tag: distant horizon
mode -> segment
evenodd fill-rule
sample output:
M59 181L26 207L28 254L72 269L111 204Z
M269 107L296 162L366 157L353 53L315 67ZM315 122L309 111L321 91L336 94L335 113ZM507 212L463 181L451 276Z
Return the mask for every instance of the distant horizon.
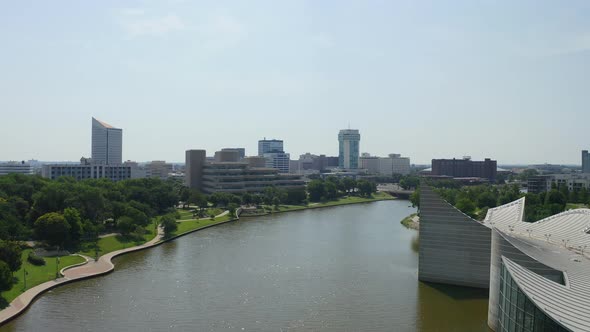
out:
M249 155L255 154L259 138L280 138L293 159L306 152L330 155L338 154L338 131L349 127L361 131L360 151L381 157L394 152L410 158L413 164L428 164L431 159L470 156L476 161L489 157L503 164L580 164L581 150L590 149L588 133L590 94L590 1L573 0L566 3L542 0L478 2L459 0L450 4L437 1L359 1L319 2L315 1L273 2L254 0L243 3L221 3L208 0L122 3L112 0L56 6L50 2L7 2L0 4L0 38L3 46L0 108L3 112L0 136L0 160L75 160L91 154L91 120L92 116L123 130L123 160L183 160L186 149L203 148L211 153L224 147L243 146Z

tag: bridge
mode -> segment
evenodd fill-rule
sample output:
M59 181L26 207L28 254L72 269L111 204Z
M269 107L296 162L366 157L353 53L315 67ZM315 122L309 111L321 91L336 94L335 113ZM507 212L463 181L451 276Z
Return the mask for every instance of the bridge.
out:
M404 199L409 199L410 195L415 191L413 190L408 190L404 189L398 185L396 184L380 184L377 186L377 190L382 192L386 192L395 197L401 198Z

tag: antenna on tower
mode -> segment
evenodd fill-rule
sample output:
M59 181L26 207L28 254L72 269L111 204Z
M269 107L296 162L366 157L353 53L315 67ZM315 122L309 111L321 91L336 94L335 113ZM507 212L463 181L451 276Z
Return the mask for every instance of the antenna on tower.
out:
M350 122L348 122L348 128L350 131Z

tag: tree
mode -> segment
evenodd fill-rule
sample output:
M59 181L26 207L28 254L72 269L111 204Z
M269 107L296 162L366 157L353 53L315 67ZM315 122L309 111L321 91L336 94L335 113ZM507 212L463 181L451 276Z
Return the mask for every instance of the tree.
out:
M406 190L417 188L420 182L420 178L416 176L410 175L409 175L402 178L399 183L402 188Z
M242 195L242 200L243 204L248 205L252 204L253 202L253 198L252 194L251 194L247 192Z
M348 194L352 192L355 189L357 185L357 181L352 178L348 177L346 177L342 179L342 184L346 193Z
M285 193L286 198L282 201L287 204L296 205L302 204L305 199L307 198L307 194L305 190L305 188L299 188L295 189L290 189L285 192Z
M455 206L458 209L464 213L472 217L474 217L476 207L474 203L470 200L466 198L463 198L458 200Z
M357 185L359 193L362 196L371 197L371 196L375 191L376 193L376 187L375 183L364 180L359 180L358 182L357 180Z
M37 238L45 241L51 245L63 245L68 242L70 231L70 226L67 222L62 214L54 212L50 212L43 215L37 219L34 225Z
M417 189L410 195L410 202L412 203L412 207L417 207L419 210L420 204L420 191L421 190Z
M176 221L174 217L170 215L165 215L161 217L161 224L164 230L165 236L168 237L175 231L179 228Z
M187 207L189 203L189 199L191 194L191 190L187 187L185 186L180 187L179 198L182 203L183 208L185 208Z
M307 186L307 190L309 194L310 201L317 202L321 200L324 195L324 184L322 180L313 180L309 182Z
M69 224L70 228L70 240L74 243L78 243L81 237L83 232L83 228L81 220L80 215L77 209L73 208L66 208L64 211L64 217L65 221Z
M338 196L338 191L337 186L334 181L325 181L324 184L324 192L325 196L324 196L326 200L333 200L337 198Z
M0 291L6 291L11 289L13 284L13 280L12 273L7 263L3 261L0 261Z
M480 208L486 207L491 208L493 208L497 206L497 199L495 195L489 191L482 191L477 197L477 206Z
M125 216L131 218L134 225L145 226L149 225L149 219L147 215L143 212L131 206L127 206L125 210Z
M239 207L239 205L234 203L229 203L228 206L229 214L231 218L235 218L236 214L236 211Z
M136 226L136 225L131 217L125 216L123 216L118 219L117 223L117 227L121 233L121 234L126 235L128 235L135 230Z
M19 270L22 264L22 250L20 246L17 242L9 241L4 241L0 240L0 260L6 263L9 267L12 272Z

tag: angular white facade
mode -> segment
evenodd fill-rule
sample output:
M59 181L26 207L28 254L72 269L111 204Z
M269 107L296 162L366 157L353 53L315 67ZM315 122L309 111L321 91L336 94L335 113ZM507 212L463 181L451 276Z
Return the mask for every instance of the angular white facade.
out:
M488 325L495 332L524 331L530 332L541 331L590 331L590 258L588 254L590 246L590 209L579 209L571 210L531 223L524 221L525 198L489 210L483 221L476 221L465 215L443 200L429 187L422 185L420 211L420 248L419 279L424 281L480 287L489 286Z
M109 165L122 164L122 129L116 128L108 124L93 118L92 119L92 147L91 157L94 163L101 163Z

